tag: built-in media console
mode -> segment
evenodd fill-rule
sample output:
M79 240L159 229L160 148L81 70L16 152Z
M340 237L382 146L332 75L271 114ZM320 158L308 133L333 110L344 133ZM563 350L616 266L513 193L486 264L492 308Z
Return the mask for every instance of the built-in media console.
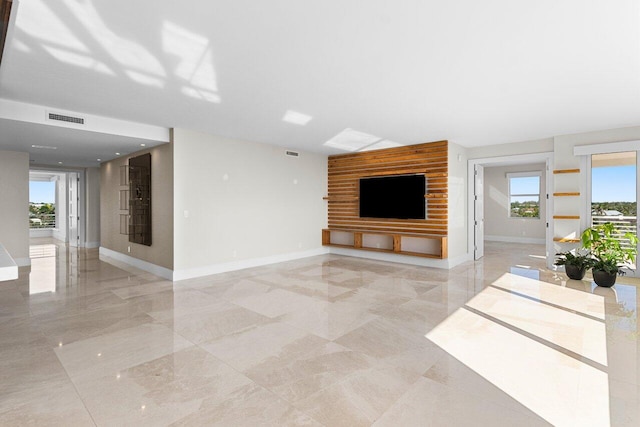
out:
M448 206L448 141L430 143L358 153L330 156L328 171L328 209L329 227L322 232L322 245L442 259L447 258Z
M443 259L447 258L447 236L431 236L422 234L394 233L388 233L377 231L332 229L323 229L322 240L323 245L328 246L392 253L430 258Z

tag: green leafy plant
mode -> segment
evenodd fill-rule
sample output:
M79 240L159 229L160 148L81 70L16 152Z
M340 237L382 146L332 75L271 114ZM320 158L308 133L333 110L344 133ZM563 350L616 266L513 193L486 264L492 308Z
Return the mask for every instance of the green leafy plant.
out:
M633 234L629 232L623 234L616 228L614 224L608 222L586 229L582 234L581 239L583 248L588 249L594 258L592 266L593 270L600 270L610 274L624 274L620 267L625 266L629 267L635 260L637 253L637 248L638 238Z
M583 254L576 250L565 252L561 252L556 254L556 259L554 265L560 266L565 265L572 265L581 269L588 269L592 267L594 260L589 252Z

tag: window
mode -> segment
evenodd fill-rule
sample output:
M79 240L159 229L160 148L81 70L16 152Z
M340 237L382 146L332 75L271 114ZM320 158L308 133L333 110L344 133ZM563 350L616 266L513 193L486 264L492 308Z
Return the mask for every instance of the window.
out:
M507 176L509 187L509 216L512 218L531 218L540 219L540 172L524 172L522 173L508 173Z
M35 181L29 180L29 228L42 228L51 229L56 228L56 219L55 190L56 182L46 181Z
M597 225L609 222L613 223L620 232L624 233L629 232L636 234L637 230L637 203L636 178L637 174L636 159L637 155L635 151L622 152L599 154L592 155L591 162L591 209L592 225Z

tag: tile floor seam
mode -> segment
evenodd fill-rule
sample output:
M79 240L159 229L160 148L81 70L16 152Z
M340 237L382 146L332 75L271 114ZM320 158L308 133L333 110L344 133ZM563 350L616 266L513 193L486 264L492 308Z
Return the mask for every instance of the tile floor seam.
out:
M28 351L44 341L47 353L54 350L57 365L62 363L51 337L65 333L85 351L99 345L112 354L97 366L91 359L97 351L61 353L70 370L55 368L55 377L70 383L61 409L38 407L26 389L11 404L20 404L20 412L7 417L74 414L87 424L99 425L105 413L132 424L141 417L131 405L118 406L130 398L177 393L175 403L188 423L221 413L228 422L250 420L286 424L293 423L406 425L396 420L432 421L442 426L448 409L457 408L456 419L463 423L478 420L498 426L510 420L533 425L547 423L546 419L577 421L570 408L561 408L562 402L572 402L586 410L603 406L577 399L579 393L600 385L601 373L585 364L583 368L600 375L592 379L583 373L558 366L558 375L546 371L541 384L536 375L518 367L553 363L555 349L499 330L508 326L489 326L485 317L459 317L469 299L501 280L517 291L521 281L503 277L512 264L542 247L488 244L485 259L446 271L327 255L202 278L186 287L199 293L180 296L180 290L147 273L132 270L118 279L122 266L106 264L93 252L78 258L78 280L55 295L30 295L30 273L23 269L10 297L24 303L10 313L2 337ZM637 313L635 285L627 279L616 285L617 298L605 300L606 350L616 358L608 383L611 426L634 424L640 414L628 412L640 396L640 388L621 370L640 366L637 350L637 318L628 321L615 316L621 306ZM184 367L183 346L202 352L213 365L194 365L186 375L208 374L215 385L202 388L195 382L173 383ZM77 384L68 372L82 372L90 379L103 366L118 368L125 365L142 376L139 381L115 384L115 379ZM572 282L542 267L522 273L537 274L543 289L563 295L565 286L590 295L590 282ZM139 342L140 335L122 332L138 326L137 315L145 315L142 332L158 333L157 327L166 328L155 338L149 337L149 346L126 340L118 344L103 338L111 334ZM201 305L200 292L225 303L221 318L205 307L199 315L181 325L178 314L188 316ZM15 317L33 322L35 339L15 340L9 332ZM511 337L529 350L542 349L540 364L506 342L491 342L492 332L499 341ZM30 382L54 378L44 370L22 372L22 364L17 376L10 378L9 385L21 378ZM250 324L228 334L224 331L249 323L256 315L265 319L257 325L276 325L236 339L257 326ZM260 301L260 293L280 290L295 294L285 300ZM313 313L288 317L296 301L313 303ZM503 368L491 363L492 357L503 353L519 356ZM479 338L456 339L450 332L476 327ZM597 329L576 336L597 351L603 348L594 346ZM539 386L554 403L546 405L527 387ZM102 404L99 383L112 388L109 399ZM147 401L147 415L159 416L172 407L153 409ZM247 389L234 394L226 394L236 384L246 384ZM527 259L526 265L543 265L544 258ZM209 395L211 402L194 407L192 403ZM34 391L37 400L56 391ZM446 389L444 397L422 394ZM365 310L360 314L343 313L350 308ZM233 301L248 297L247 308ZM252 308L273 314L285 312L271 318ZM225 374L216 375L213 366L219 366ZM215 347L206 344L231 338ZM220 336L197 343L209 334ZM423 336L435 331L435 341ZM512 375L499 377L506 367ZM211 348L228 362L206 350ZM482 411L486 404L495 414ZM461 415L468 407L471 418ZM150 362L154 370L144 374ZM157 318L148 313L164 312ZM422 407L419 397L429 401ZM111 288L101 292L102 283ZM582 307L581 301L569 306Z
M251 383L260 388L270 393L275 397L287 403L296 409L320 424L326 427L325 425L317 420L309 414L294 406L292 402L279 395L269 388L257 382L246 374L218 357L204 348L197 344L195 346L206 352L209 356L213 358L220 363L228 367L238 374L248 379Z
M510 412L516 412L523 416L525 416L528 418L532 418L531 414L523 409L511 407L495 399L484 397L493 404L506 410ZM425 379L430 381L435 382L446 388L452 390L456 390L452 386L448 384L442 383L431 378L425 377ZM479 400L477 401L483 400L482 398L478 398L472 393L464 391L462 392L472 398ZM549 427L555 427L546 420L543 419Z
M572 314L578 315L597 322L605 324L605 320L579 311L556 304L540 299L534 297L523 293L507 289L492 284L488 286L494 289L529 300L568 312Z
M472 307L465 305L463 308L468 311L482 317L503 327L535 341L552 349L568 356L579 362L584 363L608 375L608 367L600 363L553 342L525 330L500 319L490 314L481 311Z
M319 389L310 395L305 397L289 403L299 410L304 412L304 410L300 408L299 404L303 401L310 399L312 396L316 396L321 392L331 387L339 386L343 384L353 377L359 374L357 373L352 373L340 381ZM362 417L366 419L366 415L360 407L356 407ZM309 414L308 415L321 424L325 425L314 417Z
M67 379L71 385L79 400L81 401L84 408L94 425L95 427L99 426L95 420L93 415L87 406L85 400L80 393L75 382L74 382L66 368L60 359L55 351L55 347L51 349L51 350L55 356L58 363L62 369L65 373Z

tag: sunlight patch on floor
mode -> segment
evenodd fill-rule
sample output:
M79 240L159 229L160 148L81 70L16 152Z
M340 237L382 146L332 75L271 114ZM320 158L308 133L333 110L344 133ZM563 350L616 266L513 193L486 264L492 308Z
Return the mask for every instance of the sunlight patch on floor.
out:
M566 305L567 299L576 296L573 290L506 273L491 286L482 291L425 336L475 372L532 411L554 425L610 425L609 394L607 363L606 332L604 322L591 314L604 312L604 298L595 295L580 293L587 297ZM543 297L535 301L535 286L538 294Z

